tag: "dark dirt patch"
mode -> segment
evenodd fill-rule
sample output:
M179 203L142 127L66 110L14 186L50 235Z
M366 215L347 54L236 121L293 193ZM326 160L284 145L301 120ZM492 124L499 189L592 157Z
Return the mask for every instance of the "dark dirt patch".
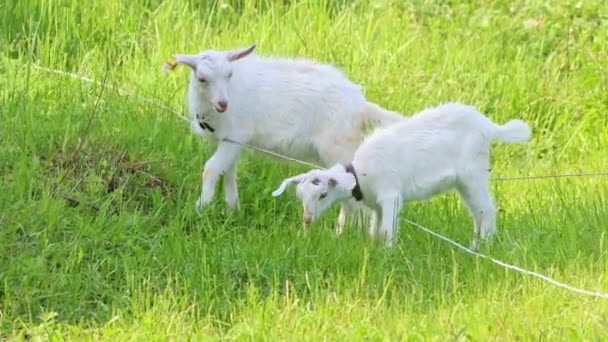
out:
M47 174L52 181L53 191L62 194L65 200L76 205L90 202L78 196L85 196L89 198L99 198L116 192L121 194L124 203L133 203L138 210L146 209L152 204L150 198L153 192L159 192L165 198L170 197L173 187L162 175L162 169L158 162L130 156L127 152L116 148L89 148L82 148L77 154L68 150L58 153L47 159ZM71 195L78 193L82 195Z

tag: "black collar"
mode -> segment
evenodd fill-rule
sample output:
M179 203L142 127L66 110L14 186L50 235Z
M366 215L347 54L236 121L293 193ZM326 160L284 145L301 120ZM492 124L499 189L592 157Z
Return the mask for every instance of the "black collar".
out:
M214 132L215 130L211 125L204 121L201 121L201 119L197 119L198 123L200 128L204 130L209 130L210 132Z
M352 164L349 164L345 166L345 171L351 173L355 178L356 183L354 188L352 190L352 196L357 200L355 201L360 201L363 199L363 195L360 188L357 175Z

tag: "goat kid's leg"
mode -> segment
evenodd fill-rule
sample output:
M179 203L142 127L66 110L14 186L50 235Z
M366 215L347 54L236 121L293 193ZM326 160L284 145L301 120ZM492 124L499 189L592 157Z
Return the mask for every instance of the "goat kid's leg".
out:
M230 144L226 142L220 142L216 151L206 162L202 176L202 187L201 194L196 203L196 211L200 213L203 207L209 204L214 197L216 184L220 176L228 171L233 164L236 165L240 154L241 148L237 145Z
M395 238L394 240L395 231L398 226L398 221L399 215L401 208L402 203L401 198L398 194L394 196L386 196L378 202L380 203L382 214L382 219L380 227L380 233L381 237L385 239L387 247L393 247Z
M235 162L230 165L224 175L223 179L224 195L226 204L229 211L235 211L239 209L239 199L237 183L238 158Z
M460 188L459 192L465 204L469 210L474 221L474 237L471 246L474 250L479 247L479 243L484 241L493 236L496 230L496 210L494 206L490 191L486 181L482 180L473 180Z
M350 214L351 210L350 206L347 204L342 204L340 208L339 216L338 217L335 230L337 235L341 235L343 232L343 230L347 220L347 216Z
M337 235L341 235L342 234L348 218L348 216L352 214L357 209L356 206L357 205L350 201L346 202L342 202L335 230Z
M377 232L378 224L378 219L381 215L381 214L380 210L372 210L371 213L369 224L369 234L372 239L375 238Z

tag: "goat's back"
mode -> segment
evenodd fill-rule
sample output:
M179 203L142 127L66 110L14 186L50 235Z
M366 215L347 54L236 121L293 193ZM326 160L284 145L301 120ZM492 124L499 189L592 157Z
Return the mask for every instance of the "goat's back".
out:
M234 73L244 75L238 79L242 82L234 82L231 86L230 93L241 93L237 96L253 95L246 102L250 106L249 111L253 110L279 119L290 116L306 122L310 116L316 119L331 119L338 116L343 119L354 115L355 109L360 110L366 102L362 92L361 86L352 82L338 69L332 66L320 64L308 60L296 59L281 59L257 57L251 57L233 62Z
M360 141L354 142L352 137L355 130L359 136L362 112L366 102L360 86L352 82L337 68L305 60L296 60L255 57L248 57L233 63L234 79L229 89L235 124L248 125L249 139L255 145L275 150L293 157L307 158L323 149L336 148L336 142L344 141L344 144L355 144L348 159L352 158L352 153Z
M398 189L412 200L423 199L452 187L460 174L469 170L487 170L489 166L489 151L490 143L494 139L493 132L495 125L473 107L456 104L448 104L425 110L392 126L376 130L356 151L353 163L358 173L369 179L368 190L377 189Z

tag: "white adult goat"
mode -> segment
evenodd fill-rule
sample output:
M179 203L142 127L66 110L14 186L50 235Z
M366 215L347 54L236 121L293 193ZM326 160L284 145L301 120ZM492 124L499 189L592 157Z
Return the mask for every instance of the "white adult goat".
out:
M213 199L217 180L223 173L225 200L229 209L238 209L237 168L241 146L222 140L226 138L277 152L291 157L319 163L324 166L348 162L363 139L365 130L370 126L387 125L401 119L401 115L384 109L366 101L360 86L352 82L337 68L307 60L299 60L252 56L245 58L255 49L255 45L248 48L226 51L206 50L194 55L176 55L175 63L190 66L192 70L188 92L189 108L194 130L199 134L216 138L219 142L216 152L206 161L202 178L202 192L196 204L198 212ZM345 216L342 212L337 223L343 225ZM165 64L165 69L176 66Z
M279 196L288 184L297 184L296 191L303 204L305 221L312 222L334 202L357 198L374 211L370 227L370 235L375 236L378 218L381 218L380 231L390 247L393 243L394 231L398 224L398 216L403 202L422 200L455 188L468 208L474 220L474 232L473 247L478 248L478 238L485 239L495 232L496 215L488 185L490 166L490 144L497 139L509 143L526 142L531 137L528 125L520 120L513 120L502 126L496 125L473 107L452 103L425 110L390 127L378 129L356 151L352 163L348 165L338 164L327 170L313 170L284 180L280 187L273 192L273 196Z

